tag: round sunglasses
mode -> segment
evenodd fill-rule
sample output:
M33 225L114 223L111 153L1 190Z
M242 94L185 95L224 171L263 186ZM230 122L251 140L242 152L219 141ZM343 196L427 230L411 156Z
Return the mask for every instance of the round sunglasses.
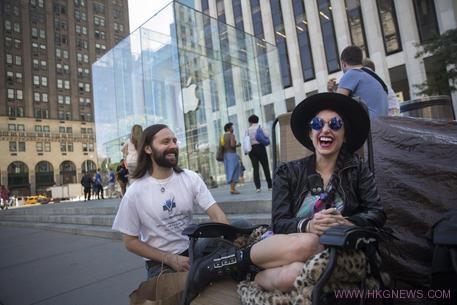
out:
M332 118L328 121L327 122L323 119L317 116L310 121L309 125L313 130L318 131L319 131L327 124L330 129L334 131L336 131L340 130L343 126L343 122L341 118L335 117Z

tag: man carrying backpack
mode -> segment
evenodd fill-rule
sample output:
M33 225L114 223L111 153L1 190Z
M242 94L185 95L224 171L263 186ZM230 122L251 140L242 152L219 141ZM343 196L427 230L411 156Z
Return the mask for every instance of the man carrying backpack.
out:
M251 126L247 129L247 133L249 136L252 148L249 153L249 157L251 161L253 169L253 176L256 189L256 192L260 192L261 185L260 181L259 170L259 161L262 166L267 183L268 187L268 191L272 189L272 181L269 167L269 163L267 153L265 147L270 144L268 134L258 123L259 121L259 117L253 114L247 119Z

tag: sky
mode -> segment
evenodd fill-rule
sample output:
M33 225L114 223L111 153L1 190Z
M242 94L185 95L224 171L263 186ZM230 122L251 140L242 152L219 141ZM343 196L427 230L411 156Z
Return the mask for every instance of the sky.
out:
M130 32L132 32L136 29L152 16L158 11L172 1L170 0L128 0L129 16L130 28Z

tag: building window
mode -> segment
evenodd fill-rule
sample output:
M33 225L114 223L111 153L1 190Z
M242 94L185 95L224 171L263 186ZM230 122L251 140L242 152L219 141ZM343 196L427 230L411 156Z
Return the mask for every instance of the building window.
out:
M12 28L11 21L7 20L5 20L4 26L5 30L7 33L11 33Z
M270 0L273 24L275 35L275 40L279 55L281 75L283 87L286 88L292 86L292 79L290 69L290 65L286 37L281 7L280 0Z
M22 44L21 40L17 39L14 39L14 46L16 49L20 49L22 48Z
M402 49L399 30L398 29L398 25L395 8L394 1L392 0L377 0L378 13L382 32L383 36L383 40L386 54L390 54L401 51Z
M12 100L12 98L13 100L15 96L14 92L14 89L7 89L7 95L8 99Z
M101 15L105 14L105 8L104 4L96 2L94 2L93 5L93 9L95 14L101 14Z
M37 108L35 108L34 111L35 118L41 119L45 119L49 118L49 114L47 109Z
M266 95L272 92L270 76L269 67L269 63L268 58L266 52L266 45L262 42L258 42L260 43L256 43L256 48L258 64L260 68L260 83L261 87L262 95ZM261 9L259 0L250 0L254 36L260 40L264 40L263 22L261 13Z
M6 63L11 65L13 60L11 59L13 58L11 54L6 54Z
M44 148L45 152L51 152L51 143L49 142L45 142L44 144Z
M427 42L435 36L439 35L439 31L434 2L433 0L413 0L415 12L417 25L421 42Z
M62 152L66 152L67 151L66 148L66 144L67 143L63 142L61 143L60 144L60 151Z
M330 0L317 0L320 18L321 30L322 31L324 47L327 64L328 72L332 73L340 70L339 58L339 54L337 45L333 21L333 17L331 7Z
M406 69L405 65L398 65L400 66L393 67L389 69L389 74L393 91L395 92L397 96L400 101L406 101L410 99L410 93L408 77L407 76Z
M351 39L352 44L357 46L361 48L364 53L364 57L369 57L368 48L366 42L366 37L364 27L360 2L360 0L346 0L346 12L350 31Z
M298 40L300 55L303 77L305 81L310 80L315 78L315 74L311 48L309 34L307 18L304 4L302 0L293 0L293 10L294 14L296 31Z
M43 152L43 143L41 142L36 142L36 151L39 152Z
M10 141L9 144L9 151L12 152L17 152L17 143L12 141Z
M26 143L24 142L18 142L18 151L21 152L25 152L26 150Z

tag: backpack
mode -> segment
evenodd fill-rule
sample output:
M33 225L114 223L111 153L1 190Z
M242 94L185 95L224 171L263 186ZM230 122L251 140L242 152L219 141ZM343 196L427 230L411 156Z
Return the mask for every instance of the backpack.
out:
M270 144L270 139L266 136L265 135L261 127L262 126L259 126L256 131L255 137L256 141L265 146L271 145Z

